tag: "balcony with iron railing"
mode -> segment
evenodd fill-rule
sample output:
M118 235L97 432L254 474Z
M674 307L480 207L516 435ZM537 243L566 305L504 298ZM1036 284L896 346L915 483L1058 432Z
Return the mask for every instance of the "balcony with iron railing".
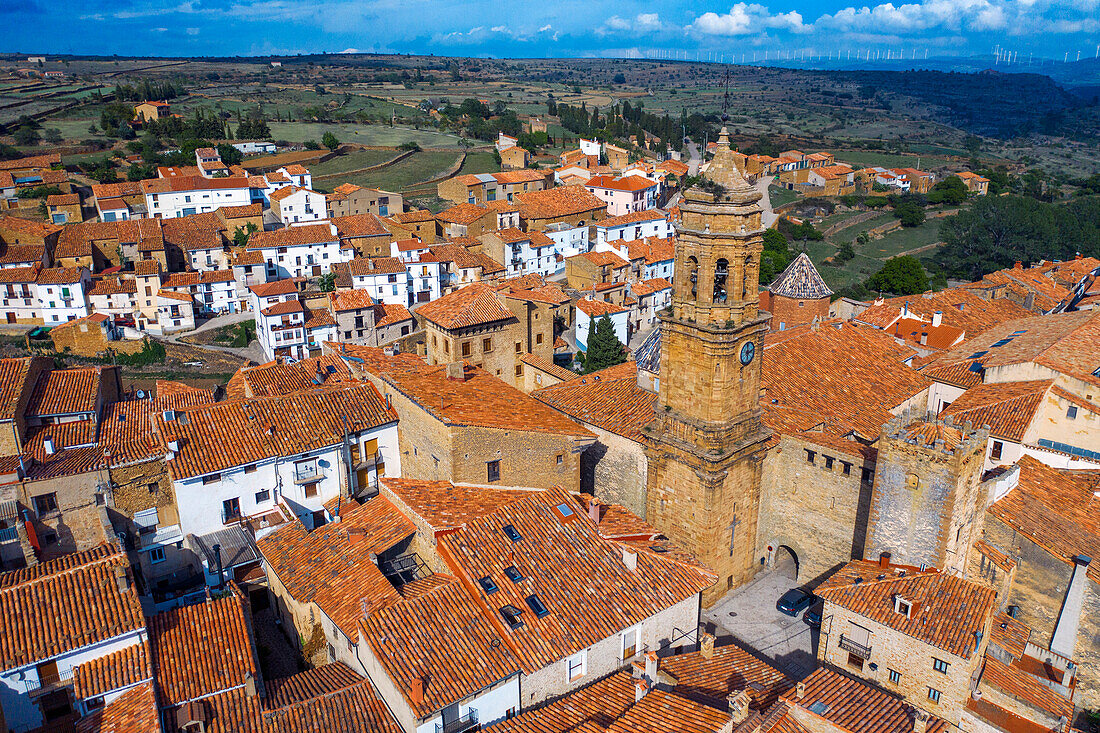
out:
M12 542L17 542L19 539L16 527L12 527L0 528L0 544L4 544Z
M309 464L311 465L296 466L294 472L294 484L300 484L311 483L319 481L324 478L324 471L316 464Z
M468 712L461 716L450 721L436 724L436 733L464 733L480 729L477 710L472 708Z
M871 654L872 648L857 642L841 634L839 644L840 648L850 652L866 660L870 658Z
M44 675L35 679L28 679L24 681L27 693L32 696L36 696L52 692L72 683L75 668L70 668L55 674Z

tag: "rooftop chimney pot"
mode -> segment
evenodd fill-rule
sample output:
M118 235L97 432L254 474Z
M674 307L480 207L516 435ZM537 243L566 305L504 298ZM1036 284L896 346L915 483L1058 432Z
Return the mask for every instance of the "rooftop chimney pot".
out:
M890 552L882 552L880 556L879 562L880 568L887 569L890 567L891 558L892 556Z

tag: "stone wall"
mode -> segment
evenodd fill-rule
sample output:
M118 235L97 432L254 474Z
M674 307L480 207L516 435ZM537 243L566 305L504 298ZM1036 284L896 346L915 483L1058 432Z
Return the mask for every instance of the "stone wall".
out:
M787 546L795 555L798 562L797 582L811 586L849 559L863 559L875 463L872 458L849 454L790 436L782 436L778 445L767 452L764 463L757 556L765 558L766 566L771 566L781 546ZM853 443L853 453L859 448L859 443Z
M1054 556L992 515L987 515L984 525L984 538L986 542L1016 559L1018 563L1015 580L1006 602L1019 607L1018 618L1033 629L1032 642L1047 648L1050 646L1073 571L1073 565ZM1093 709L1100 709L1100 586L1090 578L1084 600L1074 657L1079 666L1079 677L1076 702L1081 706Z
M589 447L581 457L580 491L593 494L605 504L620 504L639 517L644 517L646 513L646 487L648 463L643 446L635 441L586 423L581 424L597 436L597 442Z
M545 489L560 486L571 492L579 492L581 456L590 442L563 435L534 431L493 429L473 426L451 428L453 436L452 481L468 483L487 483L487 462L499 460L500 486L521 486Z

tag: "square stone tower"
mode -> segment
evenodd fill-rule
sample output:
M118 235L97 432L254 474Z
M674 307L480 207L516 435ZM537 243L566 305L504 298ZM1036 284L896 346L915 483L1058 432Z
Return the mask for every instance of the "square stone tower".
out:
M705 182L684 192L675 255L675 276L671 312L660 315L661 341L660 385L655 418L648 434L647 520L719 574L719 582L703 596L707 606L754 576L762 457L770 432L762 425L760 404L760 354L769 316L759 311L758 279L763 240L761 194L748 183L737 166L724 128Z

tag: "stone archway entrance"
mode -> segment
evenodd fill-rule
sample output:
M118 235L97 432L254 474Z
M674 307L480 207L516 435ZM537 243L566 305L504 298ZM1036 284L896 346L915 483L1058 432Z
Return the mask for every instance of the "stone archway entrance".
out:
M772 568L774 572L787 576L793 581L797 581L798 577L799 563L797 555L791 548L786 545L780 545L775 552Z

